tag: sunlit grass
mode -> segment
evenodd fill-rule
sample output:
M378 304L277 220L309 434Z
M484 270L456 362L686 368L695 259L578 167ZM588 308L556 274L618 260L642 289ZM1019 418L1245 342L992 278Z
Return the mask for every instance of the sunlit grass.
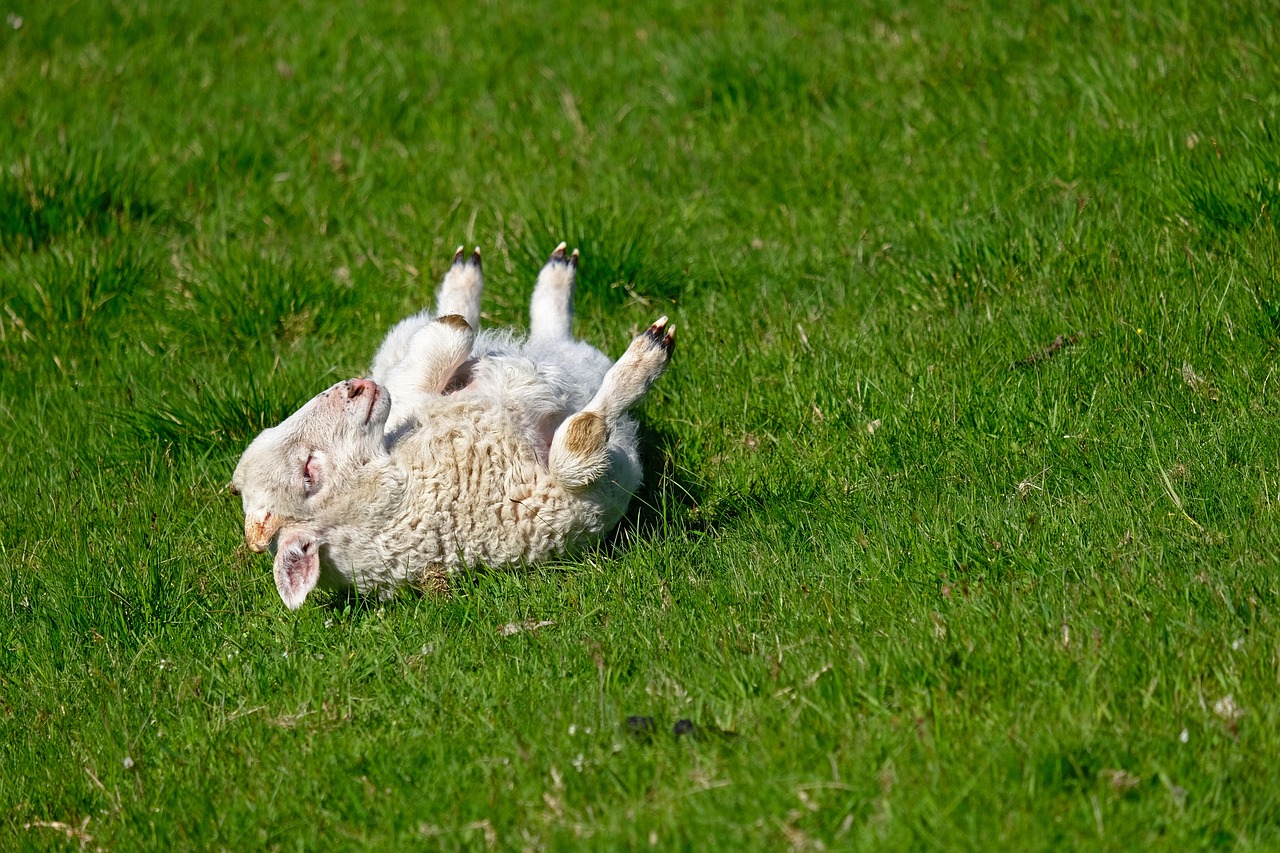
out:
M1280 324L1275 25L1263 6L838 7L548 6L76 4L53 2L13 10L0 42L0 608L0 847L173 848L579 846L965 848L1276 846L1278 801L1276 565L1280 564ZM642 410L649 479L622 527L595 551L527 570L470 574L442 595L404 595L386 604L319 597L295 614L279 604L265 559L246 551L226 481L247 440L335 379L361 373L386 326L425 303L458 244L482 246L487 279L485 323L522 325L537 266L561 238L583 249L577 332L614 355L659 312L681 328L675 361Z

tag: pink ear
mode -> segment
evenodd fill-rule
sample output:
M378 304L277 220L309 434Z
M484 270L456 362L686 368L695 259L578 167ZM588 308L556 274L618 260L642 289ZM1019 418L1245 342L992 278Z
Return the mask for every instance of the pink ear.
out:
M310 591L315 588L320 576L319 550L320 542L308 533L288 533L281 535L274 560L274 577L278 591L285 605L291 610L299 608Z

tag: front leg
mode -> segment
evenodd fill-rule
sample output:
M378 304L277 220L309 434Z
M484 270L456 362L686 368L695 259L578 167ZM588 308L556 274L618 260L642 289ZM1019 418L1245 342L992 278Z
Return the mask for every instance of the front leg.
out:
M474 331L479 329L481 292L483 287L480 253L478 247L469 257L465 257L463 248L459 246L450 268L446 273L439 288L435 315L429 310L424 310L399 322L388 332L374 358L369 375L374 381L386 385L394 369L408 356L411 340L438 317L452 314L460 316Z
M443 392L458 370L470 357L475 338L475 330L458 314L446 314L418 330L409 341L404 358L389 370L383 384L391 395L392 409L387 422L387 431L391 432L414 418L416 408L423 399L438 396Z
M455 254L451 267L445 274L437 295L436 308L439 316L454 314L462 317L474 331L480 328L480 312L483 277L479 246L474 250L470 257L464 258L464 247L460 246Z

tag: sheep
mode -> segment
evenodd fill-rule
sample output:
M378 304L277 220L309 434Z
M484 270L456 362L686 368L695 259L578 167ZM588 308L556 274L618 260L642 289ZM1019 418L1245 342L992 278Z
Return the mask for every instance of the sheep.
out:
M562 242L539 273L532 297L528 338L506 331L479 330L482 268L478 249L468 258L460 248L440 286L434 312L424 310L393 326L375 355L368 377L343 380L322 392L281 423L262 432L246 447L229 486L243 501L245 539L251 551L272 553L274 582L286 607L296 610L316 587L387 598L406 585L427 585L472 566L523 565L596 542L620 520L642 479L636 422L628 415L669 364L676 331L663 316L636 338L616 364L596 348L571 336L572 299L579 252L567 256Z

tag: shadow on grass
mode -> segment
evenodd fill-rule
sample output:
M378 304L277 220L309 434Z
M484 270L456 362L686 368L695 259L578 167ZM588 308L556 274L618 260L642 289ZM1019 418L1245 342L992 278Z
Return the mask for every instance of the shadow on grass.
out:
M715 536L763 510L766 502L764 497L754 490L717 495L707 483L676 463L680 439L669 430L641 423L641 452L645 480L619 524L607 534L599 547L603 556L612 557L637 541L650 540L686 533Z

